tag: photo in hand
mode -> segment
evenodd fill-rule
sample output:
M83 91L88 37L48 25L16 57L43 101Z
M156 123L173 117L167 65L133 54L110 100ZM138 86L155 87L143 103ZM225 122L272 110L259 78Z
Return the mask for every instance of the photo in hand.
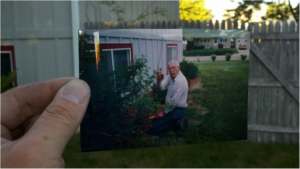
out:
M249 32L244 30L219 30L197 29L115 29L111 30L79 30L79 77L88 83L91 89L91 98L85 115L80 127L81 143L81 151L95 151L125 149L168 146L191 144L213 141L220 141L243 140L247 138L247 95L248 67L250 40Z

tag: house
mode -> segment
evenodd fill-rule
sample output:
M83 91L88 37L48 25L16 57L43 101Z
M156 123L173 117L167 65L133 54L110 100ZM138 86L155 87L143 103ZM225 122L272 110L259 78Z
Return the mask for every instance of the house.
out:
M10 69L17 72L16 80L13 85L20 85L62 77L79 77L78 48L78 30L84 29L87 24L92 24L109 21L118 21L118 13L110 12L114 9L120 9L124 11L121 16L123 16L125 21L138 21L137 18L143 14L150 14L139 19L151 22L160 20L169 21L174 21L177 17L179 20L178 1L159 1L155 2L149 1L142 2L132 1L66 1L1 1L1 59L6 57L10 58L4 62L11 65ZM134 55L140 56L139 49L133 45L133 51ZM152 13L162 8L166 9L163 11L163 16ZM148 56L152 55L147 48L147 55ZM147 41L140 38L141 44Z
M248 46L249 48L250 42L250 35L248 31L242 30L232 30L204 29L183 29L183 38L195 42L194 46L199 46L203 45L205 48L210 49L214 49L218 48L218 45L221 44L223 45L223 48L234 48L239 49L239 46L244 45Z
M115 29L112 30L92 30L82 31L82 33L93 35L93 32L99 31L100 43L100 48L105 53L110 56L111 60L106 64L111 64L110 66L113 71L114 69L114 65L121 62L125 64L131 64L133 59L144 57L147 59L147 66L150 67L149 74L153 74L153 70L158 70L158 68L162 68L163 73L167 74L167 63L172 60L182 61L182 31L179 29ZM93 52L94 46L93 38L88 43L90 44Z

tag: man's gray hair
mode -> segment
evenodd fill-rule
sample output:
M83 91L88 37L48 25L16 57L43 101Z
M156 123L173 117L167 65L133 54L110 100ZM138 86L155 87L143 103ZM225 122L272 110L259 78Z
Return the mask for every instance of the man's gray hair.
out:
M180 67L180 65L178 61L176 60L171 60L168 64L168 65L173 64L175 64Z

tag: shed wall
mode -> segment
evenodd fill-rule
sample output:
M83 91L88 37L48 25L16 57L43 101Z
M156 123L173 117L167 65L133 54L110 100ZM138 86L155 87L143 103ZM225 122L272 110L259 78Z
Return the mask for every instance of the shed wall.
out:
M15 51L17 74L19 85L61 77L70 76L74 76L73 63L72 29L71 2L69 1L3 1L1 4L1 45L12 45L15 47Z
M140 58L143 56L147 58L147 64L150 68L149 73L152 74L154 69L156 71L158 66L161 67L163 72L166 73L167 71L167 44L177 44L178 49L177 52L178 58L180 62L182 59L182 41L159 39L136 38L122 37L117 37L101 36L101 32L100 34L100 43L132 43L133 47L133 57L136 58Z

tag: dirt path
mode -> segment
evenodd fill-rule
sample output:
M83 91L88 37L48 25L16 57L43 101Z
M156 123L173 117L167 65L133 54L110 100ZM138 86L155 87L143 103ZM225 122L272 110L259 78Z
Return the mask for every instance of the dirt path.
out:
M196 108L197 112L198 112L203 115L203 114L207 113L207 112L206 108L202 107L201 104L198 103L193 99L192 94L189 94L187 99L188 105L188 107ZM198 77L195 79L191 80L191 85L189 89L189 91L195 90L196 89L203 89L203 85L202 80ZM200 121L195 120L191 119L189 119L189 123L194 124L200 124Z

